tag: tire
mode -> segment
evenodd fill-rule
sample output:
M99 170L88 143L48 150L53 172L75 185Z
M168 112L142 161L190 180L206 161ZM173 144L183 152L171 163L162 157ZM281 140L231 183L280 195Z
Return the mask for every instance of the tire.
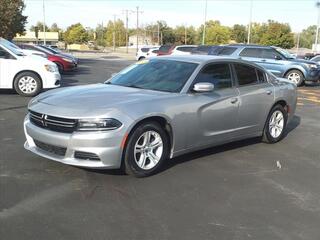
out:
M263 142L270 143L275 143L281 140L284 136L285 131L288 117L288 115L286 111L283 106L279 105L275 105L271 110L267 118L264 129L263 136ZM278 118L278 120L274 121L274 120ZM281 129L281 131L278 130ZM281 117L282 114L282 119Z
M141 57L137 60L140 61L145 59L145 57Z
M137 126L130 135L127 144L125 151L124 158L124 167L126 174L133 175L136 177L144 177L152 175L158 172L162 168L163 164L169 155L169 143L168 136L164 129L156 122L147 122ZM152 148L152 143L158 145ZM150 137L148 142L148 136Z
M22 96L31 97L36 96L42 89L42 82L39 76L36 74L32 72L22 72L15 77L14 82L14 88L17 93Z
M302 86L303 85L305 80L304 76L302 72L298 70L291 70L286 73L285 78L286 78L294 83L298 86Z
M64 68L63 65L58 62L53 62L57 65L59 73L62 74L64 72Z

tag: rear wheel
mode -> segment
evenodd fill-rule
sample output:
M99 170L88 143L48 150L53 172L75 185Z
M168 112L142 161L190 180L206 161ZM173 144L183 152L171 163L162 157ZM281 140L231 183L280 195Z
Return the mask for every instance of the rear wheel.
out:
M29 72L24 72L17 75L14 81L14 88L19 95L24 96L31 97L35 96L40 92L42 88L41 79L35 73Z
M124 158L125 168L126 173L133 175L137 177L143 177L151 175L159 171L165 161L168 157L169 153L169 143L167 135L165 131L161 127L158 123L154 122L150 122L139 125L133 132L129 138L126 149Z
M286 78L294 83L298 86L301 86L304 82L304 75L298 70L290 70L285 76Z
M269 143L275 143L279 141L283 138L287 122L288 115L286 111L283 106L279 105L275 105L272 109L269 114L265 125L263 136L263 141Z
M139 58L138 61L144 60L146 58L142 56L142 57Z

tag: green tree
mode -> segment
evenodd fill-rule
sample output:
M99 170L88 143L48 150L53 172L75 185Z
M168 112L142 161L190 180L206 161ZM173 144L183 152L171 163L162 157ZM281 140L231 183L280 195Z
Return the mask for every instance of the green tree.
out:
M98 24L95 30L95 40L98 46L106 46L105 36L107 31L106 27L103 26L103 24Z
M313 25L303 30L302 31L300 35L300 44L299 42L300 47L307 48L311 49L312 47L312 43L313 45L315 41L315 37L317 26L315 25Z
M61 32L62 30L62 29L58 27L57 23L53 23L50 28L49 28L51 32Z
M270 20L268 22L268 26L267 30L263 33L260 40L260 44L265 45L270 45L277 46L288 49L293 47L294 45L294 36L289 25L290 24L285 24Z
M173 30L175 37L175 43L180 44L195 44L196 40L196 31L193 26L188 27L181 25L182 26L178 26Z
M229 43L231 39L231 31L229 27L223 26L221 25L219 21L215 21L211 20L207 22L206 23L206 27L205 44L213 44L211 45L225 44ZM203 29L203 24L199 29L199 39L202 39Z
M70 26L69 26L64 34L64 40L67 44L71 44L75 43L79 44L84 43L88 41L88 34L85 28L79 23L78 23Z
M122 20L119 19L114 22L113 21L109 21L107 25L107 29L105 35L106 46L113 46L113 34L114 36L115 42L115 46L122 46L126 45L126 30L124 26L124 24Z
M263 34L268 30L268 25L265 23L252 23L251 28L251 30L250 43L259 44Z
M161 20L159 20L154 24L150 24L145 27L146 34L150 36L152 36L154 42L158 42L158 29L159 31L159 40L160 44L172 44L176 42L176 35L174 31L171 27L169 27L165 21Z
M29 28L31 29L29 30L34 32L36 27L37 27L39 32L43 32L43 23L39 21L35 24L37 25L33 25ZM45 28L46 32L50 32L51 31L49 27L46 25L45 24Z
M14 38L15 37L17 33L22 34L25 30L25 25L27 22L27 17L23 15L22 14L23 11L25 7L23 0L0 0L0 37L2 37L10 40Z
M246 26L237 24L236 24L232 27L231 32L231 39L237 42L238 43L246 43L247 41L247 30Z

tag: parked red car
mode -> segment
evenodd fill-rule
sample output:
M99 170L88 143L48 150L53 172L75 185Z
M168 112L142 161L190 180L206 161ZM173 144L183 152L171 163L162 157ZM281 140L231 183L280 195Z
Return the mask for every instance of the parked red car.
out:
M170 55L174 49L175 47L175 45L163 45L159 48L158 55L159 56L166 55Z
M73 59L66 56L61 55L57 54L53 54L49 51L36 45L26 44L17 44L20 48L25 49L37 51L42 52L46 54L48 59L49 60L55 63L58 67L60 73L62 73L66 71L71 71L77 68L77 64Z

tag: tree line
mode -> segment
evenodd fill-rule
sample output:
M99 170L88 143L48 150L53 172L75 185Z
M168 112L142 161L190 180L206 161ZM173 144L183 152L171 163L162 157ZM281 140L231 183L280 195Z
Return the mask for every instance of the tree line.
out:
M109 21L106 25L98 24L96 28L85 28L82 24L78 23L71 25L65 30L62 29L55 23L50 26L45 26L46 31L59 32L59 39L69 44L76 43L86 43L91 40L100 46L126 46L126 38L127 30L129 36L137 34L151 37L153 41L162 44L201 44L203 35L204 25L198 27L181 25L174 27L169 27L165 21L158 21L155 23L148 24L138 29L130 29L126 30L124 22L119 19L115 21ZM265 45L272 45L287 48L293 48L299 40L299 47L311 48L315 40L316 26L310 26L297 35L293 33L289 24L270 20L264 23L252 23L251 28L250 43ZM26 31L25 26L27 22L27 17L22 14L23 10L25 6L23 0L0 0L0 36L11 40L18 33L22 34ZM222 25L219 21L213 20L208 20L205 25L206 32L204 42L209 45L226 44L231 42L238 43L247 43L248 29L246 25L236 24L231 27ZM43 24L39 22L28 30L34 31L37 27L38 31L43 31Z

